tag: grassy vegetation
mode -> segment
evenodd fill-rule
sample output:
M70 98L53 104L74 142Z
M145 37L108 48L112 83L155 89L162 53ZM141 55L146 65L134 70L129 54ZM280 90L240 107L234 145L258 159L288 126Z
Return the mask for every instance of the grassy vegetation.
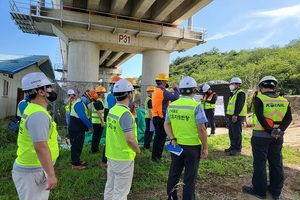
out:
M86 200L103 199L103 195L106 179L106 167L100 167L102 153L96 154L90 154L90 146L88 143L84 148L81 158L88 163L88 169L79 171L71 169L70 158L70 153L68 149L61 149L60 156L55 166L55 170L59 181L57 188L50 193L50 199L82 199ZM252 156L246 156L230 157L224 155L223 150L229 146L229 140L227 135L220 135L208 139L209 141L209 149L210 153L208 159L201 160L198 175L199 182L208 182L211 180L217 181L226 178L235 179L242 175L251 175L252 171ZM150 161L151 152L143 150L140 155L136 160L134 177L133 179L132 190L128 199L139 199L156 200L160 199L165 192L166 185L170 163L170 155L165 151L163 155L164 164L155 164ZM11 170L15 157L15 153L17 148L16 143L16 135L1 125L0 130L0 155L1 159L0 166L0 199L18 199L14 185L11 178ZM300 152L290 147L285 147L283 151L284 159L284 163L293 163L300 164L298 156ZM250 152L250 134L245 133L243 139L243 146L244 150ZM201 198L201 194L198 194L198 198ZM59 131L64 135L63 130Z

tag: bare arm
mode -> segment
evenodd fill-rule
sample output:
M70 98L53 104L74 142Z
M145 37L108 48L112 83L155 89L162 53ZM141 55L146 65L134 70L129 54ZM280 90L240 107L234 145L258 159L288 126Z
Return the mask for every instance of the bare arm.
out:
M101 127L104 127L105 123L104 125L104 118L102 113L99 109L97 112L97 114L101 122Z
M207 135L205 124L198 124L197 126L198 130L198 134L200 141L201 139L202 147L201 158L206 158L208 155L208 150Z
M173 131L172 132L171 122L167 121L165 121L164 124L164 128L166 133L170 139L174 138ZM174 147L174 149L177 145L177 141L175 140L171 140L171 142Z
M48 143L45 141L41 141L43 142L34 142L34 146L35 150L43 168L47 174L48 175L47 182L47 186L46 190L50 190L55 188L57 184L57 180L52 162L50 148L49 150Z
M134 135L133 131L129 131L131 132L126 132L125 135L126 141L131 148L138 154L140 154L140 149L136 140L134 136Z

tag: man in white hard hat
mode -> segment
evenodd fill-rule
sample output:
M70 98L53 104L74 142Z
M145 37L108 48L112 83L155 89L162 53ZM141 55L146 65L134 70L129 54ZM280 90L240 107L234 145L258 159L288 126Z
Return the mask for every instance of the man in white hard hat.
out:
M218 96L215 92L213 92L210 86L206 83L202 86L203 94L204 92L203 97L202 103L205 113L205 114L208 120L208 124L207 122L206 125L206 129L208 126L209 123L209 125L211 129L210 136L214 136L216 127L214 117L215 110L216 104L215 106Z
M55 188L57 184L57 180L53 165L54 165L59 154L59 150L57 138L58 134L56 128L56 124L48 113L47 108L48 102L56 101L57 95L53 90L52 84L43 72L33 72L24 76L22 80L22 89L26 95L30 98L31 102L26 108L21 118L21 120L17 144L18 144L17 157L14 163L12 173L12 177L18 193L19 199L24 199L28 200L35 199L48 199L49 195L49 191Z
M177 100L173 101L169 106L167 110L164 126L166 132L174 148L178 145L184 150L179 156L171 153L171 158L172 160L169 173L167 188L168 199L178 199L176 187L180 178L183 168L185 168L184 176L183 193L182 199L195 200L195 186L197 177L200 158L206 158L208 154L207 134L205 124L207 121L203 108L198 102L193 99L196 93L197 83L192 77L187 76L182 78L179 84L179 90L182 96Z
M242 125L244 121L247 114L246 100L246 96L244 91L240 88L242 83L241 79L237 77L233 77L230 81L230 85L229 86L231 93L227 107L227 111L226 113L229 120L229 129L230 147L227 149L225 149L225 152L230 152L228 153L232 156L236 156L241 154L242 146Z
M137 140L137 126L134 117L130 111L128 106L134 98L134 89L132 84L127 79L121 79L114 84L113 93L116 98L117 103L109 111L106 122L107 127L106 134L106 156L108 160L107 165L107 180L104 193L104 200L125 200L130 191L134 169L134 159L140 152Z
M66 124L67 129L66 142L68 144L70 144L69 134L68 130L70 119L70 117L71 107L76 100L76 95L73 89L69 89L67 92L67 99L66 97L64 101L65 107Z
M254 170L252 180L252 186L243 186L243 192L257 197L263 199L267 198L265 197L268 189L272 195L272 199L280 199L280 195L284 184L284 177L282 157L282 149L284 132L288 127L292 120L291 107L290 109L289 102L283 97L277 95L275 90L278 82L274 76L264 76L259 82L259 89L260 91L255 98L254 106L255 110L255 122L251 138L252 152L254 160L253 165ZM267 182L266 161L268 161L269 171L269 187Z

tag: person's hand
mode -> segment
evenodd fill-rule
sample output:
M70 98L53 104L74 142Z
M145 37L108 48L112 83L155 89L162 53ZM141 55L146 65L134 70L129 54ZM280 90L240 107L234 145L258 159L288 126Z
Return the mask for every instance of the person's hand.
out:
M281 137L282 135L283 137L284 132L280 130L282 129L280 129L274 128L276 129L273 129L271 133L271 137L274 137L272 138L277 139Z
M232 118L232 122L235 123L237 122L237 116L233 115Z
M173 83L172 87L173 89L178 87L177 83Z
M175 149L178 144L176 140L172 140L171 143L172 144Z
M105 122L102 122L101 125L101 127L104 127L105 126Z
M208 149L203 149L201 152L201 158L203 159L207 158L208 154Z
M51 190L55 188L57 184L57 179L55 175L51 175L53 176L48 176L47 179L47 185L46 190Z

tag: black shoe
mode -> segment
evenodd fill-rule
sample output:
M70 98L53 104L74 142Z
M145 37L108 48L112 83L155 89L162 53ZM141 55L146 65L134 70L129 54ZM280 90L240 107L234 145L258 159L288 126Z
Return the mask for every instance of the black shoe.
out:
M233 148L228 148L224 150L226 152L230 152L232 149Z
M260 199L266 199L266 195L260 195L256 194L254 189L253 186L243 186L243 193L249 194L256 197Z
M236 156L241 155L241 151L235 150L231 150L229 154L231 156Z
M268 186L268 191L271 193L272 197L273 200L280 200L280 195L273 195L270 189L270 186Z

